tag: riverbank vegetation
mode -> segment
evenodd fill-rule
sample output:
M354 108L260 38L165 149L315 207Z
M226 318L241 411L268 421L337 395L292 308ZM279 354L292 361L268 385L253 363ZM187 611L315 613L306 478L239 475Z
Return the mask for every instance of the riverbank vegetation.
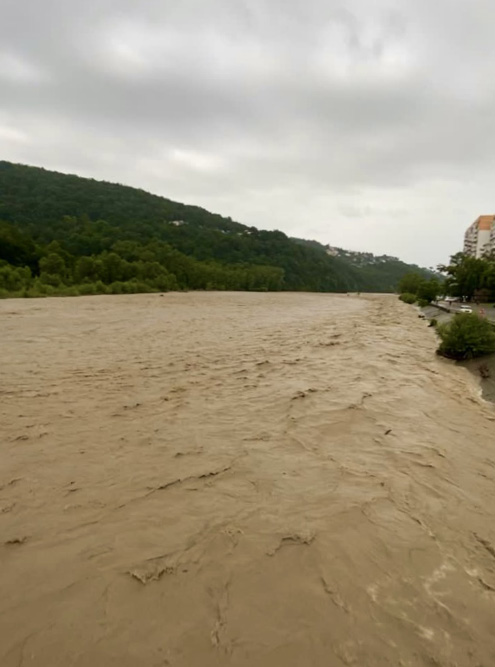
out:
M435 277L424 278L425 276L417 272L407 272L400 280L398 284L399 297L404 303L412 304L417 302L420 307L424 307L438 298L439 294L443 289L439 280Z
M439 270L446 276L445 285L445 293L450 295L468 300L476 299L482 301L495 301L495 254L487 255L481 258L471 257L461 252L452 256L448 265L439 266Z
M467 313L456 313L449 322L438 324L436 319L432 319L429 324L436 329L440 342L437 353L442 356L457 360L467 360L490 354L495 353L495 331L493 325L487 320L477 314ZM419 307L426 307L439 296L441 291L466 298L466 284L472 285L467 282L453 283L454 276L464 276L465 267L479 266L483 263L489 264L489 260L465 261L473 259L458 255L454 257L449 281L442 285L435 278L427 280L423 279L420 275L413 273L406 274L399 283L400 300L408 304L417 303ZM456 288L460 285L459 294L455 294ZM448 268L442 267L446 273Z
M28 296L147 292L182 289L221 290L356 292L394 292L398 282L412 267L395 258L383 257L358 265L344 254L336 256L319 243L290 238L280 231L267 231L247 226L195 206L189 206L130 187L0 161L0 296ZM426 279L431 272L414 267Z
M412 304L416 303L417 299L417 295L407 292L403 292L405 293L401 293L399 297L402 302L413 305Z
M475 314L456 314L450 322L438 325L436 329L441 341L438 350L438 354L456 360L467 360L490 354L495 353L495 332L493 326L485 319Z

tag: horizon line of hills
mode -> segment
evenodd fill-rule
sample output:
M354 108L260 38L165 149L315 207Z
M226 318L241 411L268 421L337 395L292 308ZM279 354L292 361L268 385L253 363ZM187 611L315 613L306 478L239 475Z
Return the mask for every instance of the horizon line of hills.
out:
M404 274L414 271L429 279L434 274L430 271L401 261L397 258L343 250L314 241L287 237L282 231L269 231L247 226L201 208L172 201L136 188L4 161L0 161L0 290L5 295L81 294L162 291L169 289L189 289L344 292L393 292Z

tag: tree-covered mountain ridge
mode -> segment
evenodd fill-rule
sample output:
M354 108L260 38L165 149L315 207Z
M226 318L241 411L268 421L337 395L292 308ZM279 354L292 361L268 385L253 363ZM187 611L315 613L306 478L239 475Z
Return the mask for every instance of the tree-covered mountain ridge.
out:
M290 238L281 231L269 231L247 226L199 207L184 204L131 187L47 170L43 168L0 161L0 290L3 295L79 294L154 291L173 289L280 290L344 292L349 291L387 292L394 291L401 277L415 267L394 258L380 257L376 261L358 262L344 250L338 252L317 242ZM426 276L431 275L426 269L418 269Z

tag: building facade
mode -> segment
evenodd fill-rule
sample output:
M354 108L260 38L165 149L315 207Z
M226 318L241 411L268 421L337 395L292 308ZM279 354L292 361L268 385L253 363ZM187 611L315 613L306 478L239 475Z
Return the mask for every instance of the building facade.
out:
M477 218L468 228L465 233L464 240L464 253L474 257L480 257L495 250L495 215L482 215Z

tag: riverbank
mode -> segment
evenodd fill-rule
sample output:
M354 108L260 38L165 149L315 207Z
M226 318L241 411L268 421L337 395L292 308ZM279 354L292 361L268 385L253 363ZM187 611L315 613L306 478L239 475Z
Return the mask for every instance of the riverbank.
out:
M462 362L458 362L459 366L466 368L473 376L475 380L479 385L482 396L485 400L495 403L495 355L489 355L487 356L478 358ZM420 310L428 321L435 319L438 324L443 324L449 322L455 315L455 311L451 312L446 309L440 308L434 305L430 305Z
M166 294L0 301L3 355L0 412L2 467L0 473L0 661L2 667L68 665L75 667L157 667L246 667L448 665L471 667L494 664L495 451L493 441L495 409L480 398L478 387L466 370L435 355L436 336L414 310L393 296L344 296L320 294L170 293Z
M459 364L468 369L479 384L482 397L486 400L495 403L495 355L490 355L488 356L464 362Z

